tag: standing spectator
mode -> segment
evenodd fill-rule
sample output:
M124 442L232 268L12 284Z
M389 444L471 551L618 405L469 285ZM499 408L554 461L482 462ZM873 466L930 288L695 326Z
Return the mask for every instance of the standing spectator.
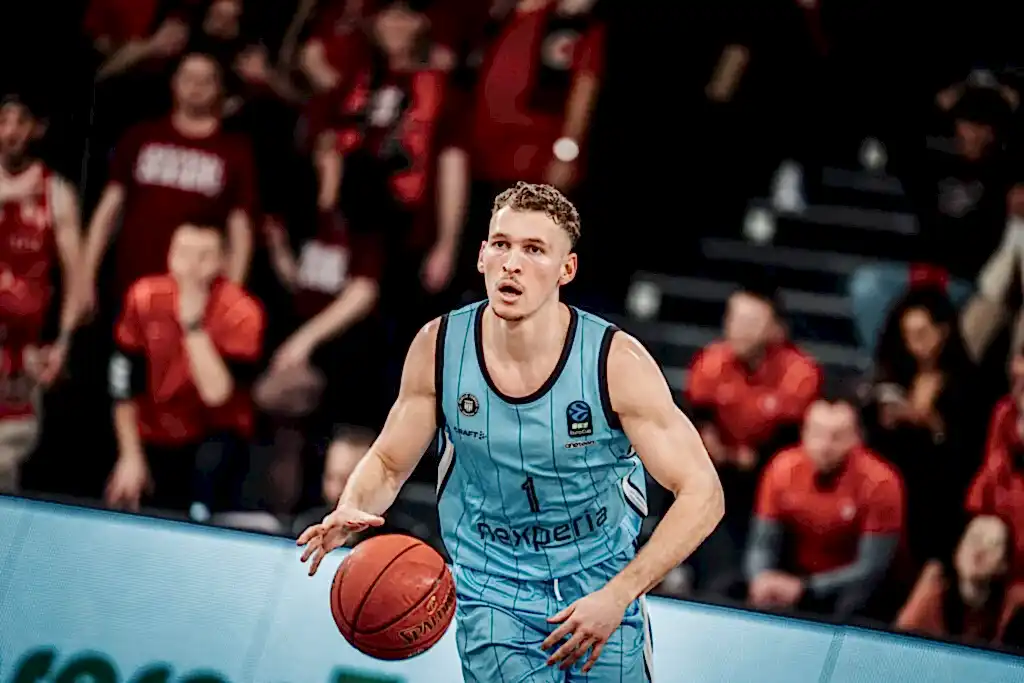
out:
M312 34L302 48L300 54L300 68L315 92L327 93L342 85L344 76L350 77L364 65L369 53L369 45L361 26L368 13L366 0L323 0L319 3L322 7L313 21Z
M43 135L44 125L27 103L12 95L0 101L0 493L17 491L19 467L35 443L39 427L37 388L50 386L63 369L78 311L74 294L75 271L79 263L79 207L72 185L30 154L30 144ZM64 293L59 308L59 323L55 338L48 322L53 319L53 269L59 265Z
M909 549L918 566L931 559L949 556L956 539L956 528L961 525L960 512L950 501L962 500L971 477L981 461L974 454L981 453L988 405L960 335L956 311L948 296L938 288L929 287L910 291L892 311L879 345L868 413L869 442L900 469L907 491L907 522Z
M693 558L698 590L721 593L740 578L742 554L759 470L765 460L780 449L797 441L800 423L806 410L818 395L821 384L821 372L815 361L785 340L774 290L762 287L749 287L733 294L728 300L724 322L724 338L709 345L698 353L692 363L684 396L707 449L719 471L729 504L725 520Z
M383 232L390 250L388 284L404 310L415 307L424 318L438 304L425 294L441 291L451 278L462 229L468 173L465 155L457 149L438 149L438 130L444 108L447 74L442 70L430 67L424 47L429 25L423 1L389 0L379 3L372 18L373 58L367 67L356 73L350 86L337 92L325 115L316 155L320 210L326 212L339 205L353 232ZM411 338L412 332L404 329L398 336Z
M160 509L188 510L193 503L222 508L236 502L231 488L240 484L234 476L246 452L245 441L252 436L253 418L248 388L261 355L264 318L259 304L222 275L225 259L220 229L186 224L175 230L168 259L170 274L141 278L130 289L114 335L118 350L110 364L111 394L115 397L114 420L119 456L106 488L107 504L136 510L144 494L150 493L149 503Z
M963 305L970 295L978 272L998 247L1006 221L1006 198L1012 179L1004 144L1007 124L1011 114L1011 106L1001 89L989 87L973 87L966 90L951 110L955 132L955 154L938 152L922 166L931 175L910 186L909 192L919 205L918 214L920 225L916 263L911 265L873 264L863 266L854 273L849 284L856 327L861 344L868 349L874 348L892 302L899 298L911 285L926 282L948 285L950 296L958 306Z
M904 493L901 480L894 468L859 443L857 412L849 403L818 401L808 410L800 446L780 452L766 467L759 486L754 522L746 559L750 604L757 608L799 609L829 614L842 620L862 611L890 569L904 532Z
M911 631L938 638L963 638L980 643L998 642L1015 605L1007 592L1012 540L1008 525L998 517L983 515L974 518L967 527L954 553L948 558L929 561L923 570L910 596L900 612L894 625L897 629Z
M1013 556L1010 564L1014 573L1012 578L1017 581L1024 580L1024 525L1017 522L1024 519L1024 435L1024 420L1021 407L1024 402L1024 354L1019 349L1011 364L1011 394L1000 401L993 411L989 427L984 459L968 490L966 501L966 511L972 515L994 515L1006 520L1012 520Z
M257 206L252 157L248 140L221 130L220 109L222 73L212 57L191 53L180 64L173 81L175 108L169 118L141 124L128 132L116 149L111 166L111 177L92 218L86 243L80 293L87 308L96 307L96 277L120 214L122 223L117 238L117 270L114 300L119 302L128 288L137 278L165 272L171 236L179 225L189 222L227 228L227 277L237 283L245 281L252 249L252 225Z

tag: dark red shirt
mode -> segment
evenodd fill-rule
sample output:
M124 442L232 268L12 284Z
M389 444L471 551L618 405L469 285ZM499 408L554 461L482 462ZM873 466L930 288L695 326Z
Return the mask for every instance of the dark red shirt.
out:
M109 40L115 48L129 41L144 38L150 34L157 17L158 0L90 0L84 21L85 32L95 41L102 39Z
M779 425L799 423L808 407L819 395L823 375L815 361L791 344L770 345L758 367L752 370L738 358L727 342L714 342L706 347L693 359L685 392L687 400L693 407L710 411L725 445L757 447L772 435Z
M0 203L0 346L17 346L38 343L54 292L53 277L58 261L58 255L54 230L54 217L51 202L50 189L54 176L48 169L44 169L45 192L20 202Z
M855 561L861 536L865 534L902 534L905 514L905 495L902 482L895 468L867 449L854 450L849 456L833 485L826 487L819 486L816 467L800 446L779 452L766 466L759 485L755 506L756 517L777 522L783 526L791 543L791 555L787 570L806 576L843 567Z
M139 277L167 272L167 255L173 233L183 223L193 223L223 228L232 210L242 210L254 218L257 203L254 164L249 143L244 137L219 130L206 138L191 138L180 133L167 118L138 125L126 134L115 150L111 166L111 183L122 186L125 192L122 226L117 238L118 296Z
M471 149L475 175L488 180L543 182L545 172L552 160L554 142L563 134L564 106L555 111L542 111L531 105L539 68L578 73L584 72L600 75L603 69L604 39L605 32L602 24L594 22L585 32L559 31L548 34L549 20L557 2L548 7L528 12L514 11L483 55L473 108Z
M995 407L990 424L985 459L970 485L966 500L966 510L972 514L992 514L1011 522L1015 549L1013 562L1014 578L1019 581L1024 581L1024 448L1017 427L1019 412L1013 398L1008 396L1001 400Z
M348 230L343 221L334 213L321 215L316 235L303 245L298 261L298 272L295 295L295 307L297 314L306 321L318 314L342 293L345 286L355 278L369 278L379 283L382 273L384 254L383 239L379 233L354 233Z
M250 437L253 424L252 406L248 388L237 383L234 395L223 406L212 408L203 403L192 380L181 327L177 315L177 285L170 275L143 277L131 287L115 331L115 340L119 350L127 356L144 359L147 372L146 393L134 398L138 412L140 435L144 443L166 446L194 443L213 433L227 431ZM218 352L229 366L234 363L257 363L261 356L265 319L261 306L240 287L225 280L218 280L211 291L203 326Z

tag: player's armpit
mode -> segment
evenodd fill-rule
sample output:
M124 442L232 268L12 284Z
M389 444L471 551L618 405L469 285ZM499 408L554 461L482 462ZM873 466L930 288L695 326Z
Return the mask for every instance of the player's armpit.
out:
M382 514L390 507L402 486L411 474L435 435L437 427L434 384L434 356L439 324L439 318L422 327L412 342L405 361L398 397L390 410L382 431L353 473L339 504L345 504L371 514Z
M642 595L660 582L667 573L684 561L715 528L724 514L724 497L717 473L695 428L673 401L668 385L656 362L637 340L619 331L613 339L608 360L608 383L612 407L647 470L659 484L674 494L675 500L658 525L649 541L630 564L611 581L608 587L628 602Z

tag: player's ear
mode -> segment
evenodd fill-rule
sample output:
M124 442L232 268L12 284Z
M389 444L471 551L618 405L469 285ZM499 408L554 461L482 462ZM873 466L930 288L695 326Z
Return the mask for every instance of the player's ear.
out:
M559 284L563 286L569 284L575 277L577 272L578 264L577 254L574 252L570 252L567 256L563 263L559 280Z
M478 254L477 268L478 272L482 274L485 272L484 265L484 252L487 245L487 241L482 241Z

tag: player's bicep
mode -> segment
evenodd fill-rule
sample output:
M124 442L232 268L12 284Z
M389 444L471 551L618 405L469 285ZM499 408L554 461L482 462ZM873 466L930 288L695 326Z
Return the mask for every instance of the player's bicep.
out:
M677 495L682 491L705 488L709 491L721 491L717 475L698 433L691 422L675 404L667 383L655 361L641 344L628 335L619 332L613 340L609 355L608 380L613 410L617 413L623 428L651 476L662 486Z
M372 448L388 469L405 476L412 473L436 433L437 424L434 385L434 353L439 322L433 321L421 329L411 345L405 361L398 397L390 410L382 432Z

